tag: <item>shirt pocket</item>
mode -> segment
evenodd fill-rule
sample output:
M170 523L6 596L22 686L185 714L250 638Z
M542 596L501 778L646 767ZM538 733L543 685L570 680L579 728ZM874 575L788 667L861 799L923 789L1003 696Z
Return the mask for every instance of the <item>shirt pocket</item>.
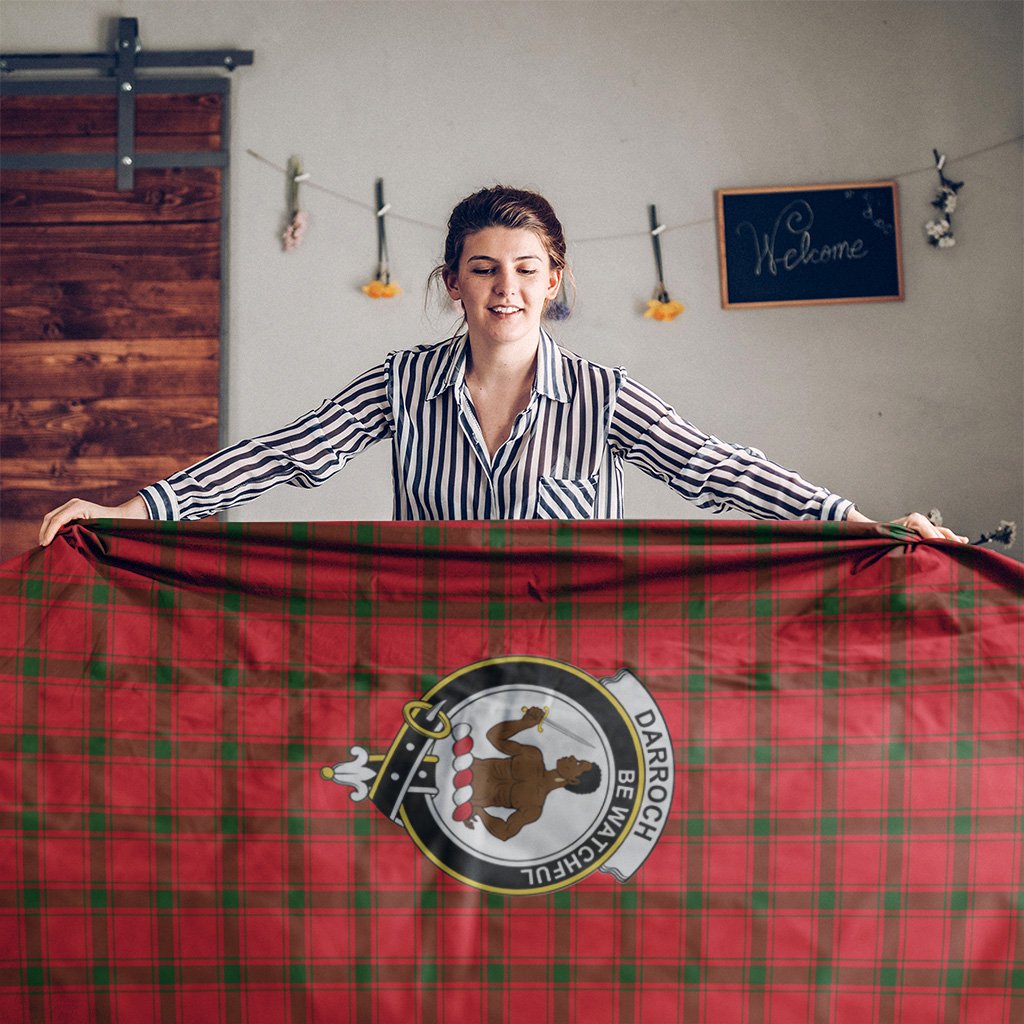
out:
M593 519L598 480L596 476L588 478L564 478L541 476L538 482L537 498L535 518L575 520Z

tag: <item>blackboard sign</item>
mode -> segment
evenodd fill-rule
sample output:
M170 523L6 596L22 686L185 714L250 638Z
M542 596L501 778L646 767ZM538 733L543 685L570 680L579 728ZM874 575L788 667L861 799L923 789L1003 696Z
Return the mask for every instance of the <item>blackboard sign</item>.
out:
M719 245L723 308L853 302L903 300L903 290L897 184L893 180L844 184L719 190L717 194Z

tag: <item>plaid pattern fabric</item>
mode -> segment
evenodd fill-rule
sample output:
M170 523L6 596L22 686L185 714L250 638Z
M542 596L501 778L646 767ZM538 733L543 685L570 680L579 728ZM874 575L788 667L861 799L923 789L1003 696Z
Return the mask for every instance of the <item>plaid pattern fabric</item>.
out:
M1021 689L1023 567L987 550L913 541L881 528L840 524L505 523L225 525L104 522L79 526L0 571L0 1019L11 1021L481 1022L678 1022L963 1021L1007 1024L1024 1019L1024 701ZM404 828L320 775L356 745L383 755L403 726L403 712L445 678L474 663L513 655L551 660L600 680L628 668L657 703L672 739L675 787L666 827L638 871L624 882L598 871L569 886L533 896L483 890L454 879L420 851Z

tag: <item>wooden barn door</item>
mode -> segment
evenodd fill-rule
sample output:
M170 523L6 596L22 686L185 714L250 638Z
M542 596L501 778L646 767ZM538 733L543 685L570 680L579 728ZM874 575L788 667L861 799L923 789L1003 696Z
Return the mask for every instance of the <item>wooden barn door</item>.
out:
M80 496L106 504L119 503L143 486L217 449L218 441L222 316L222 245L226 191L226 79L179 79L134 82L132 157L131 187L126 190L119 155L126 141L117 92L110 81L97 80L104 93L58 92L59 83L25 83L0 97L0 142L5 160L0 182L0 445L0 558L7 559L35 545L41 515L69 497ZM89 155L105 160L105 167L89 168Z
M42 514L75 494L106 504L123 501L138 488L214 450L218 443L222 174L219 168L166 168L139 170L132 192L118 191L113 170L18 170L3 173L0 206L0 274L2 278L0 368L2 455L0 474L1 559L32 547ZM0 143L7 152L42 143L50 149L112 143L115 126L113 102L109 97L4 97ZM219 145L223 97L216 95L159 95L139 98L139 144L181 146L180 135L199 136Z

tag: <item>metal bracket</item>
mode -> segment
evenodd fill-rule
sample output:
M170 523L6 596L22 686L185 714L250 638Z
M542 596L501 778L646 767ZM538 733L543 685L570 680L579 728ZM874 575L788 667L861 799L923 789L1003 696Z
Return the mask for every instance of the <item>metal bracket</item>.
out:
M117 117L117 186L119 190L133 190L135 169L136 77L136 56L141 50L137 18L120 18L118 24L118 31L115 72L118 92Z
M136 97L140 86L152 81L145 78L140 82L136 75L139 68L187 68L217 66L232 73L236 67L253 64L253 51L239 50L204 51L143 51L140 39L138 19L121 17L118 21L116 48L114 54L0 54L0 68L5 80L10 73L18 71L91 70L113 76L113 84L108 78L105 90L113 85L117 95L117 139L114 160L118 189L124 191L134 190L136 168L150 163L151 154L138 155L135 150L136 120ZM61 165L93 165L92 158L63 153ZM183 154L186 158L207 160L198 154ZM61 80L69 85L73 80Z

